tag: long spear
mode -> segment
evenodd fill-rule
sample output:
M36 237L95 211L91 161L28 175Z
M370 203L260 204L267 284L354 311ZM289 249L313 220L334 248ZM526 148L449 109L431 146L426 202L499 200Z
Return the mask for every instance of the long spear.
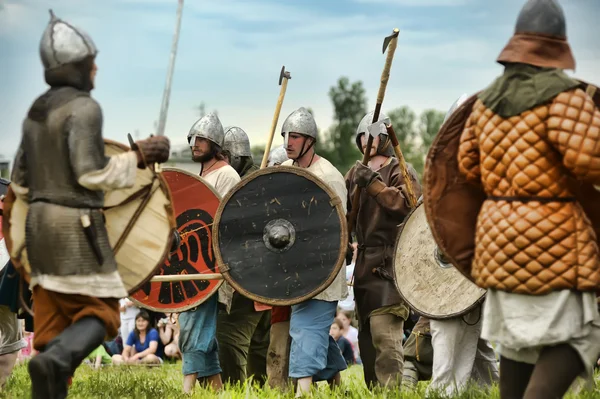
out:
M157 135L161 136L164 135L169 104L172 81L178 44L184 0L178 0L177 19L170 56L170 60L168 69L166 82L161 107L157 132Z

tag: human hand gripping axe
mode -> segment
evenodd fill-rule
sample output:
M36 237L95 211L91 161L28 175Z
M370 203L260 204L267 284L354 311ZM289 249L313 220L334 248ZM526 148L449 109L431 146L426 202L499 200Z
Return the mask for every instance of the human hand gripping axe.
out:
M277 125L282 105L285 95L288 81L291 77L290 72L285 70L285 66L283 66L280 73L279 80L279 84L281 87L280 92L277 103L274 116L272 122L270 133L268 137L267 143L261 164L260 168L263 169L267 166L268 158L270 152L275 130Z
M386 60L381 77L379 90L377 98L377 102L373 116L372 125L376 125L377 120L378 121L389 78L393 58L396 50L399 32L399 29L395 28L392 34L384 39L383 46L383 53L388 49ZM358 185L352 201L353 206L348 221L348 231L352 232L354 229L359 206L358 206L360 198L360 188ZM369 135L363 157L362 164L367 165L370 159L370 154L376 129L372 128L369 131Z

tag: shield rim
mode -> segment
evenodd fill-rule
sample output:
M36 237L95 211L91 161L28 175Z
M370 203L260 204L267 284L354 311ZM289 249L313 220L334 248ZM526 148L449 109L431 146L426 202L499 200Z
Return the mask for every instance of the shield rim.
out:
M163 259L168 255L170 246L172 245L172 239L173 231L176 227L176 225L172 205L165 205L165 209L167 213L171 230ZM2 226L1 226L5 239L5 243L10 255L13 243L10 233L10 228L11 222L8 218L2 217ZM159 183L159 187L170 202L172 204L172 194L167 185L159 169L155 174ZM138 290L155 275L156 271L163 264L161 263L156 265L154 269L139 283L135 286L128 290L128 295ZM112 145L126 152L131 151L131 148L124 144L110 139L103 138L103 145L105 146ZM25 280L29 283L31 277L26 271L19 261L10 256L11 262L15 265L19 272L23 271ZM8 186L7 196L8 198L8 191L13 192L12 187L12 180Z
M198 302L179 308L159 308L145 304L142 302L132 297L133 293L138 292L141 288L131 293L128 299L130 299L136 306L156 312L165 313L178 313L190 310L199 306L214 295L217 294L224 281L223 279L219 280L213 291ZM200 176L183 169L175 167L162 167L161 172L169 171L181 173L190 177L194 178L204 184L215 196L219 201L219 205L222 201L220 196L212 186L212 185ZM172 244L173 231L170 238L170 243L165 256L161 264L154 270L154 274L145 282L147 282L159 272L164 262L170 253L170 248ZM220 274L220 267L217 258L216 266L217 270L215 272ZM178 231L178 226L176 225L175 216L174 217L174 231ZM172 204L172 214L175 215L174 207ZM167 186L168 188L168 183L166 183L166 177L163 177ZM214 229L214 219L213 217L213 231Z
M448 253L447 248L443 245L443 241L439 234L437 229L432 227L436 226L434 215L433 204L429 197L431 184L430 178L428 173L424 172L424 180L423 201L425 208L426 218L435 241L438 246L455 268L459 270L461 274L474 283L476 282L470 273L472 266L467 274L460 266L458 262L452 254ZM446 126L450 126L465 110L468 107L472 109L476 101L478 94L482 91L477 91L462 103L448 118L441 126L427 154L425 165L425 171L431 167L432 159L434 156L434 149L438 149L437 145L441 137L440 133ZM463 126L463 130L466 123L466 118Z
M448 118L441 126L427 153L424 170L423 199L425 205L426 217L435 241L438 246L445 254L455 268L459 270L462 274L472 282L475 283L475 279L471 276L472 268L472 257L468 270L464 270L454 256L448 252L436 228L432 228L436 225L435 220L436 213L433 208L433 204L430 197L432 184L430 174L426 172L432 166L432 158L440 151L438 144L441 138L440 132L447 126L449 126L464 112L467 107L472 108L482 90L479 90L467 98ZM600 104L600 91L598 86L578 78L572 78L580 83L579 88L586 91L589 85L596 88L595 94L591 97L596 105ZM466 118L462 124L462 131L466 123ZM475 248L475 237L473 237L473 248Z
M162 169L155 170L156 173L156 177L159 183L159 187L169 201L169 204L164 206L167 213L170 227L170 233L168 236L168 240L162 257L163 261L154 266L154 267L147 277L135 286L128 290L127 289L129 295L138 290L154 276L164 261L165 257L169 255L169 250L172 245L173 239L173 231L177 228L175 220L173 205L173 199L172 194L162 173ZM105 145L113 145L120 148L126 152L131 151L130 147L122 143L109 139L103 139Z
M396 255L398 252L398 248L400 244L400 239L404 230L406 223L417 210L419 206L423 206L423 209L430 232L432 232L427 215L424 201L420 200L417 204L409 213L405 218L399 229L394 247L394 272L393 276L395 285L398 292L401 297L408 305L411 309L420 315L433 320L445 320L458 317L468 313L482 303L485 299L487 292L484 290L483 294L471 305L459 312L457 312L443 316L435 315L422 311L415 306L413 304L403 293L397 276L395 264L397 259ZM462 272L452 264L453 268L457 270L462 276L466 278ZM468 279L471 283L475 284L472 280ZM437 245L435 238L433 242ZM482 289L476 285L477 288Z
M250 175L236 184L224 197L218 208L216 216L213 223L213 249L216 255L219 266L225 280L237 291L244 296L259 303L274 306L292 306L306 301L318 295L328 288L334 281L342 269L345 264L345 251L342 250L347 246L347 226L346 213L342 208L342 199L320 179L312 173L298 167L280 165L276 167L269 167L255 171ZM219 245L219 228L221 220L221 216L225 208L232 196L244 187L251 181L261 176L276 173L285 173L285 172L294 174L305 178L316 184L330 196L330 201L337 201L334 205L340 221L341 230L340 233L340 252L334 270L322 284L315 290L310 293L294 299L283 300L264 297L254 294L246 290L230 276L229 270L224 264Z

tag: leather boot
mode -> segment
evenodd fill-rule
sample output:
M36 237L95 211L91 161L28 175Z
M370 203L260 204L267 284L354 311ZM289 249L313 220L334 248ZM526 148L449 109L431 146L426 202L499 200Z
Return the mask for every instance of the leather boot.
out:
M106 329L103 322L94 317L86 317L71 325L49 343L43 352L33 357L28 366L32 384L32 399L44 398L51 399L65 399L68 391L68 380L88 354L102 344L106 333Z

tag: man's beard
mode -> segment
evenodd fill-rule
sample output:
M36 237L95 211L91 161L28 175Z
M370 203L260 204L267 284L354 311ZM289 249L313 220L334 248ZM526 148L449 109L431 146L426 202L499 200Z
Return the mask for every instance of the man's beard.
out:
M214 155L211 151L210 153L206 153L202 155L193 155L192 159L193 159L194 162L205 163L209 161L214 158Z

